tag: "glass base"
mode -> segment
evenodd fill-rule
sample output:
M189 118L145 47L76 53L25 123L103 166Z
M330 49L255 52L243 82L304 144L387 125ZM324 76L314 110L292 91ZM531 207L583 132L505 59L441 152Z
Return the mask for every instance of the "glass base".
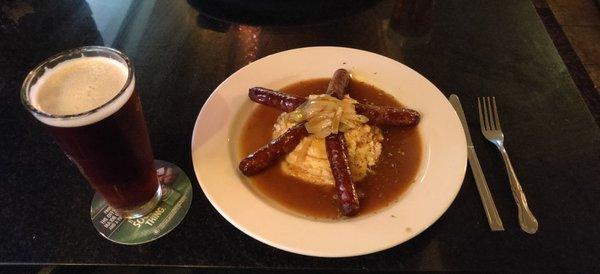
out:
M148 214L153 211L161 200L162 196L162 184L159 183L158 188L155 194L152 199L143 205L138 207L134 209L115 209L118 215L126 219L134 219L142 217Z
M164 161L154 160L159 183L159 187L154 198L142 206L132 210L122 210L118 211L109 206L99 193L94 194L91 207L91 220L97 231L104 237L119 244L132 245L141 244L155 240L165 235L177 226L185 216L191 204L192 196L192 187L188 176L176 165Z

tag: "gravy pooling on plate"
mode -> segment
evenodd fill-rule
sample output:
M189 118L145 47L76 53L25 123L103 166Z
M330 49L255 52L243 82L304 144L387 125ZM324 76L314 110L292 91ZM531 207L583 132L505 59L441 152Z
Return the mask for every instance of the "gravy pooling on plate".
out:
M417 127L405 129L401 128L380 126L383 136L381 153L377 162L365 178L355 183L357 189L360 196L361 208L360 215L364 215L386 206L395 201L406 188L415 180L421 159L421 141ZM249 178L253 187L265 196L277 203L293 211L310 217L326 219L334 219L339 218L340 214L337 201L333 198L337 193L334 187L320 185L309 183L285 174L279 164ZM262 105L258 105L245 122L240 138L240 157L242 158L270 141L273 136L273 127L282 111ZM349 96L361 103L372 104L383 106L402 107L402 105L391 96L371 85L351 80L346 90ZM282 91L291 95L303 97L313 94L323 94L326 90L329 82L328 78L303 81L284 87Z

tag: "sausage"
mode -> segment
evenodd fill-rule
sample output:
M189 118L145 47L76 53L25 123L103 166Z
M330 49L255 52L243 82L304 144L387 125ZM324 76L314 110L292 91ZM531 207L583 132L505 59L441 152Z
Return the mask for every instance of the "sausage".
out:
M254 87L249 89L249 98L253 101L265 105L277 108L285 112L290 112L294 110L299 106L306 101L306 99L289 95L283 93L260 87ZM341 100L344 96L344 88L348 85L350 78L349 72L344 69L338 69L334 74L327 88L327 94L334 96Z
M334 179L337 192L339 197L341 213L345 216L353 216L357 214L360 208L357 192L353 183L348 159L346 142L343 134L341 133L328 135L325 140L326 144L328 158Z
M291 112L299 106L307 100L307 99L288 95L287 94L275 91L260 87L254 87L249 89L249 96L252 101L265 105L277 108L285 112Z
M369 119L368 124L374 125L389 126L408 127L412 127L418 124L420 120L420 114L416 111L411 109L390 107L376 106L364 104L355 104L356 113L366 116Z
M335 134L331 134L325 138L326 149L330 166L333 176L340 203L340 210L343 216L353 216L357 214L360 208L358 196L352 178L347 151L346 141L342 132ZM329 83L326 93L339 99L343 99L345 94L345 90L349 82L350 76L346 70L342 69L337 69Z
M369 120L368 124L384 126L390 126L411 127L417 125L420 120L420 115L417 111L405 108L385 107L356 103L355 108L357 113L366 116ZM252 100L259 103L277 108L283 111L288 112L292 111L306 101L306 99L289 95L269 89L256 87L251 89L249 95Z
M345 90L349 83L350 79L350 75L347 70L343 69L337 69L334 73L328 85L327 89L326 94L333 96L339 99L343 99L345 94Z
M289 129L283 134L251 154L242 160L239 165L239 169L244 175L249 176L257 174L276 163L279 158L295 149L295 148L303 138L309 135L303 123L299 123Z

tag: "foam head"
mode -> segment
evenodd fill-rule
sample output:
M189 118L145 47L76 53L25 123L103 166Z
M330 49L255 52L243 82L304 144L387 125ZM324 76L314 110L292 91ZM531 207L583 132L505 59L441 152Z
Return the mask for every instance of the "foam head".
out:
M33 71L39 76L35 82L27 77L26 82L31 84L26 94L29 105L33 110L32 112L37 119L48 125L60 127L74 127L88 125L99 121L118 111L127 101L133 92L134 84L133 74L129 83L128 80L131 72L125 60L118 60L105 56L89 56L81 55L60 62L52 67L41 67Z

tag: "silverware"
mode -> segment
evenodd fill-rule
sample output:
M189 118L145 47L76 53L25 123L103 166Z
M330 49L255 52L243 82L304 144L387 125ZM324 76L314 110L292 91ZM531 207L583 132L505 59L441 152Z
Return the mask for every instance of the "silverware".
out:
M458 96L452 94L449 98L449 100L459 117L464 130L467 142L467 148L469 164L475 179L476 184L487 218L489 224L492 231L503 231L504 229L503 225L488 187L487 183L476 154L471 138L465 116L460 103Z
M518 217L520 226L523 231L532 234L536 233L538 228L538 222L529 208L527 202L525 195L513 169L510 160L503 143L504 141L504 136L500 124L496 104L495 97L485 97L481 98L478 98L478 105L481 130L485 138L497 146L500 151L506 167L509 178L511 188L513 195L518 207Z

